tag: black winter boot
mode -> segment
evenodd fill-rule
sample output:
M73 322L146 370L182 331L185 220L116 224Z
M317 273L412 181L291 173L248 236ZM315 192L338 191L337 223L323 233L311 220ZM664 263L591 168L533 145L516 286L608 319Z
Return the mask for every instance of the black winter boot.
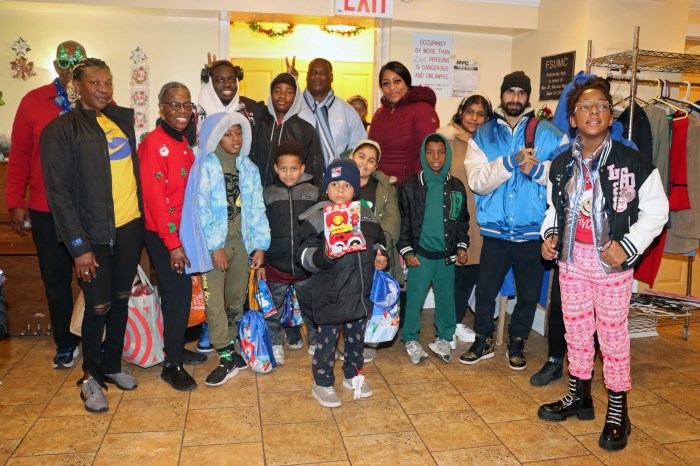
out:
M591 393L591 385L592 379L584 380L569 374L569 381L568 392L560 401L542 405L538 410L538 417L547 421L561 421L565 420L569 417L576 415L580 420L593 420L595 417L593 403Z
M599 446L604 449L613 451L625 449L627 443L627 439L631 432L631 424L628 417L627 396L627 392L615 392L608 389L608 405L605 425L599 440Z

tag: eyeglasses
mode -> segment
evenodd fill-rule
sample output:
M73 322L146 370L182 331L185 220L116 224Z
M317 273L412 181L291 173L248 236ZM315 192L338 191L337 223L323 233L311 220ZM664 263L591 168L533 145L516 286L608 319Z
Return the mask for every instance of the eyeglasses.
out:
M186 111L192 111L193 108L195 104L191 102L183 102L185 103L170 101L164 101L159 104L165 105L169 107L174 111L179 111L182 107Z
M593 108L597 109L599 113L602 113L610 110L610 105L607 103L603 103L595 105L585 103L579 105L575 107L575 111L580 110L586 113L590 113Z
M80 60L81 59L71 58L69 59L56 59L56 64L60 69L65 70L75 67L75 66Z

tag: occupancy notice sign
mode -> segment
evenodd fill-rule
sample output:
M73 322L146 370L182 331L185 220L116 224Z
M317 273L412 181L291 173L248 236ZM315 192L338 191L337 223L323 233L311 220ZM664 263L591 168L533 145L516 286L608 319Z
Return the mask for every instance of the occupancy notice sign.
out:
M565 86L573 80L575 63L575 50L557 55L544 57L541 59L540 92L539 101L549 100L558 100Z
M442 35L415 33L413 37L413 84L431 87L438 97L450 97L452 93L452 35Z

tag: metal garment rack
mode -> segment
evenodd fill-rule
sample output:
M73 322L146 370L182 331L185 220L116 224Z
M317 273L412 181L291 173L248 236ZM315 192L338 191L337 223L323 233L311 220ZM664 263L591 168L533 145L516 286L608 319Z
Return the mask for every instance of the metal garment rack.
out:
M695 73L700 74L700 55L643 50L639 50L639 42L640 26L635 26L634 31L632 49L610 55L594 58L592 56L592 40L588 40L587 49L586 71L589 75L592 67L601 67L611 69L630 70L630 75L615 75L609 76L610 80L618 82L630 82L630 103L634 102L637 92L638 84L658 85L657 80L649 80L639 79L637 75L642 71L678 73ZM691 297L692 287L692 263L693 257L689 255L688 260L686 295ZM630 112L627 139L631 141L635 109L635 105L631 104L629 108ZM689 330L690 314L686 313L683 334L684 338L688 340ZM686 82L665 82L669 86L688 86ZM693 86L700 86L700 83L689 83Z

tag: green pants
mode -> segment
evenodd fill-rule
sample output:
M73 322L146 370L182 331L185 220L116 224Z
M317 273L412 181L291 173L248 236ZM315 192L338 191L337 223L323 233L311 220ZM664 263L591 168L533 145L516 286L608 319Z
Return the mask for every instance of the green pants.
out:
M444 259L433 260L417 255L420 262L419 266L408 268L406 288L407 292L405 316L402 328L401 340L405 342L414 341L419 341L419 336L421 325L421 310L432 281L435 300L435 312L434 316L436 329L436 337L451 341L456 327L456 319L454 298L455 268L454 264L447 265Z
M209 330L209 336L212 346L218 350L225 347L238 336L237 322L242 315L245 302L247 298L247 287L250 270L249 263L249 257L243 244L241 233L229 229L224 249L228 258L228 270L224 272L217 269L213 269L205 274L208 293L208 298L206 306L206 313Z

